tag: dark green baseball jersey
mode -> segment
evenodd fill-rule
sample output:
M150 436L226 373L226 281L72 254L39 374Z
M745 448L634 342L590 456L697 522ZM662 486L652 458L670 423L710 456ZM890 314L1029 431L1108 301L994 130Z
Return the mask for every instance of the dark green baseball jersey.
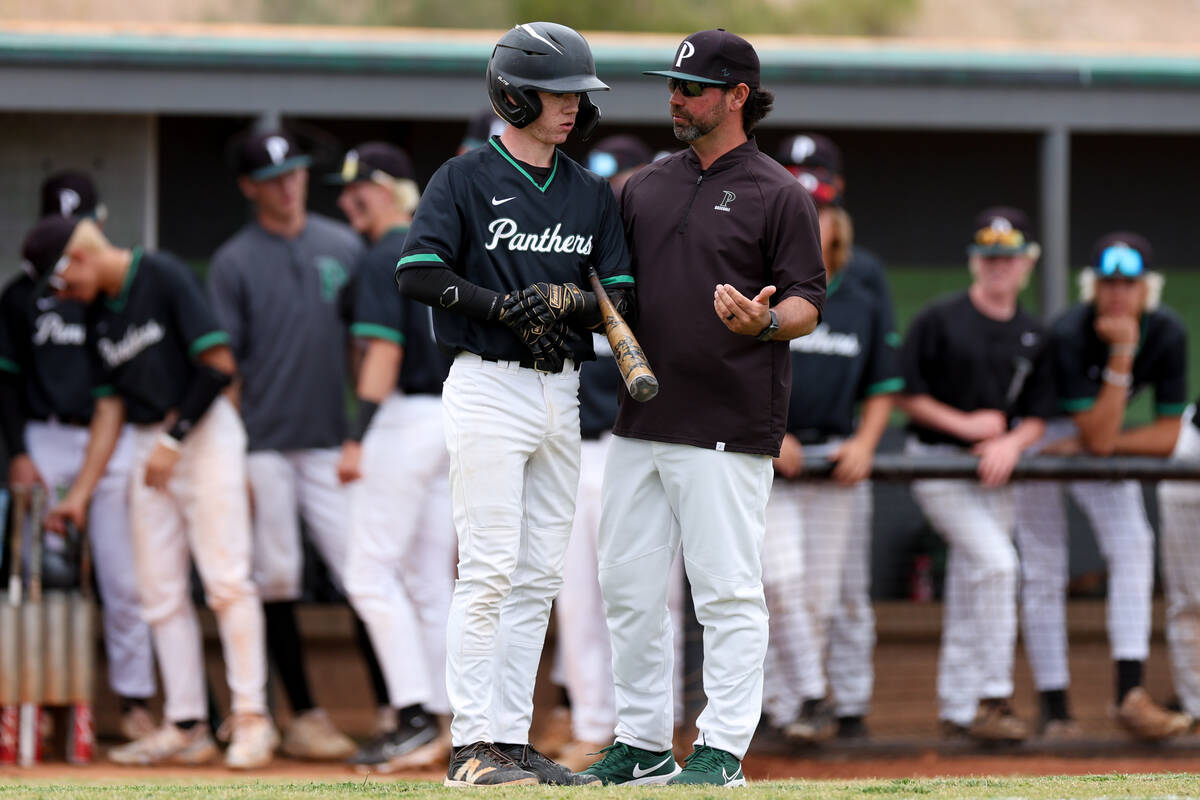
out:
M416 213L397 269L445 265L469 282L505 295L536 282L574 283L587 290L587 269L594 266L605 286L632 286L633 282L619 214L609 184L556 149L548 177L540 182L506 150L495 135L487 145L445 162L430 180ZM531 353L509 329L500 323L489 323L435 307L435 331L439 345L449 351L465 351L506 360L528 359ZM593 359L591 337L583 336L572 348L575 361Z

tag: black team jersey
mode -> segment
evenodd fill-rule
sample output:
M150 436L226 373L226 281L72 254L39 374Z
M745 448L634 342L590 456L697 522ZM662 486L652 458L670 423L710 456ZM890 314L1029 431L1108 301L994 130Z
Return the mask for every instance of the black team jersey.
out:
M814 443L833 437L847 437L854 434L856 404L870 396L901 391L904 383L900 375L896 347L890 340L889 315L864 286L843 273L835 276L828 288L822 321L813 333L790 341L793 379L787 429L803 443Z
M180 402L195 373L197 356L213 346L228 344L228 335L219 329L207 297L193 273L185 264L167 253L146 253L136 248L121 290L115 297L99 296L87 309L88 342L93 364L93 393L96 397L115 394L124 400L127 421L136 425L161 422Z
M1171 309L1162 307L1142 314L1140 338L1132 369L1132 383L1128 390L1130 400L1148 386L1154 386L1155 414L1160 417L1181 416L1186 406L1187 339L1185 325ZM1102 386L1104 369L1108 360L1109 345L1098 337L1094 328L1096 318L1094 305L1087 303L1074 306L1062 314L1053 325L1051 333L1055 373L1061 411L1071 414L1091 409Z
M440 394L449 369L449 361L439 350L434 339L430 306L399 295L394 280L395 266L403 250L407 228L394 228L386 233L364 256L357 272L357 287L351 333L358 337L379 339L394 342L404 349L397 386L405 395L424 394Z
M467 281L502 294L519 290L535 282L574 283L588 290L587 267L593 266L607 288L634 285L616 202L607 182L556 150L547 178L540 180L506 151L496 135L486 145L445 162L431 178L416 213L396 269L445 265ZM434 308L434 324L438 345L450 352L465 351L503 360L529 359L530 351L506 326ZM583 336L572 347L572 358L578 361L593 359L591 337Z
M48 295L38 296L36 284L28 274L21 273L11 281L0 296L0 373L8 373L21 384L23 409L27 419L44 421L53 418L70 424L85 425L90 421L93 405L86 340L85 309L82 304L58 300Z
M965 290L927 305L912 321L901 350L901 368L907 395L927 395L963 412L989 409L1003 411L1011 422L1023 417L1046 419L1054 416L1056 403L1051 356L1043 324L1020 308L1008 321L998 321L984 315L976 309ZM946 433L910 422L908 427L923 443L950 443L966 446L970 444Z

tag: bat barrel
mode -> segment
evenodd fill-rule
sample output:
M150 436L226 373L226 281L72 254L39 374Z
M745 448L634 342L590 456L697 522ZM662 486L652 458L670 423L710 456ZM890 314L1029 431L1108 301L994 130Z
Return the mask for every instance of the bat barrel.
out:
M70 695L72 700L71 726L68 743L68 760L74 763L88 763L92 760L95 741L92 713L92 702L94 685L95 633L95 618L93 605L88 597L78 594L72 597L71 614L71 643ZM86 576L81 575L81 581L86 580Z
M67 593L63 591L47 591L44 596L44 654L45 658L43 704L53 706L67 706L70 702L70 671L69 652L72 646L70 625L71 603Z

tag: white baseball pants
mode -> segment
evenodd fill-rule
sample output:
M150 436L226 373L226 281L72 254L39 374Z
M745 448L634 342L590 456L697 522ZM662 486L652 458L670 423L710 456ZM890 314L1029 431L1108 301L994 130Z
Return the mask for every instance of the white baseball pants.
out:
M201 632L190 592L190 565L193 558L209 605L216 617L232 699L232 713L267 713L265 637L262 610L251 575L251 541L245 467L246 434L238 413L226 398L220 395L183 442L180 458L165 489L153 489L145 485L145 462L165 427L157 424L135 428L135 453L130 485L130 507L135 567L143 612L151 627L164 688L164 719L171 721L207 718L207 709Z
M581 443L580 478L573 529L567 551L563 574L563 585L555 604L557 627L556 677L560 677L570 696L572 731L575 740L589 742L607 742L612 740L616 721L615 698L612 674L612 650L598 574L598 540L604 467L611 434L607 434L596 440L585 440ZM668 600L675 638L675 667L673 679L676 718L682 719L683 707L684 579L682 559L677 557L672 564Z
M336 588L345 594L345 567L350 525L349 490L338 481L336 468L340 457L340 448L315 448L295 451L254 451L247 456L247 468L253 495L252 506L254 561L253 576L263 602L288 601L298 599L302 592L304 556L298 517L303 517L307 532L324 563Z
M135 573L128 567L133 561L128 503L129 472L133 455L133 434L130 426L125 426L92 498L88 518L88 532L102 607L102 617L110 687L119 697L148 698L155 694L156 686L150 629L142 616ZM32 421L27 424L25 434L28 453L46 484L51 488L70 485L82 467L89 435L87 427Z
M1166 634L1175 688L1184 710L1194 716L1200 716L1200 556L1197 546L1200 529L1200 483L1193 481L1163 481L1158 488L1160 523L1161 566L1167 604L1166 617ZM1172 460L1200 463L1200 433L1191 421L1196 408L1190 406L1185 415Z
M799 482L776 478L771 489L763 551L763 583L771 620L765 672L764 706L772 722L781 727L795 720L805 700L821 698L827 695L826 660L832 623L839 609L845 563L854 524L862 519L855 507L870 501L860 486L844 487L827 482ZM824 455L830 446L805 448L807 455Z
M458 546L458 571L447 629L446 681L452 715L452 744L459 746L478 741L526 743L532 714L533 690L552 602L560 587L578 483L580 442L578 406L578 373L569 367L560 374L547 374L520 367L516 362L488 362L471 353L458 354L442 390L446 440L450 458L450 484Z
M1016 540L1021 553L1022 573L1021 603L1024 638L1036 688L1040 691L1066 689L1070 683L1067 653L1066 590L1069 573L1068 549L1069 539L1063 482L1030 481L1014 485L1017 514ZM1113 660L1144 660L1148 657L1154 572L1153 560L1154 550L1153 533L1146 515L1140 485L1135 481L1075 481L1064 484L1088 519L1109 569L1107 612L1107 627ZM1072 421L1060 419L1049 422L1041 445L1078 433Z
M1012 672L1017 631L1016 608L1018 557L1012 538L1014 523L1010 487L985 488L970 480L929 480L912 482L912 495L931 525L949 544L945 585L943 630L938 672L938 692L941 718L967 727L974 720L980 699L1010 697L1013 691ZM912 439L907 450L911 453L959 452L957 447L924 445Z
M826 674L833 693L834 709L836 716L864 716L869 712L874 680L873 658L876 640L875 619L870 593L871 581L871 550L873 515L873 492L870 482L865 481L853 488L862 495L854 501L849 536L843 562L840 593L829 632L828 653L826 659Z
M363 442L362 479L351 485L351 533L346 568L346 587L349 599L366 626L385 677L390 702L396 709L420 702L432 713L449 713L445 684L446 627L454 578L455 540L448 482L449 460L446 450L441 399L437 396L393 394L382 403Z
M767 610L762 583L762 546L772 471L771 458L614 436L605 468L599 550L599 571L613 650L613 668L617 714L616 739L639 748L662 752L672 746L674 637L667 605L667 576L681 544L698 622L705 628L703 682L708 703L698 718L699 742L744 757L762 709L763 664L768 640Z

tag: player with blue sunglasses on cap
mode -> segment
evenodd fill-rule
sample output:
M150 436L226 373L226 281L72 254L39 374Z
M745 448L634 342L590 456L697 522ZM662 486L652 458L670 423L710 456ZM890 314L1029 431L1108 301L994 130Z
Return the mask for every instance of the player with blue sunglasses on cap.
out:
M1151 271L1153 252L1146 238L1126 231L1103 235L1095 244L1089 267L1080 275L1081 303L1066 311L1053 325L1052 340L1061 417L1048 422L1042 452L1050 454L1159 455L1170 452L1179 435L1186 401L1186 329L1177 314L1159 305L1163 277ZM1108 632L1116 679L1116 722L1136 739L1158 740L1188 731L1191 717L1159 707L1142 686L1144 662L1149 653L1154 544L1139 485L1133 481L1073 481L1065 485L1089 520L1108 565ZM1066 703L1069 680L1065 615L1068 539L1063 495L1060 484L1037 482L1019 488L1017 540L1022 557L1022 607L1024 642L1042 704L1042 735L1059 738L1079 735ZM1124 428L1127 407L1142 389L1153 387L1155 420L1146 425Z

